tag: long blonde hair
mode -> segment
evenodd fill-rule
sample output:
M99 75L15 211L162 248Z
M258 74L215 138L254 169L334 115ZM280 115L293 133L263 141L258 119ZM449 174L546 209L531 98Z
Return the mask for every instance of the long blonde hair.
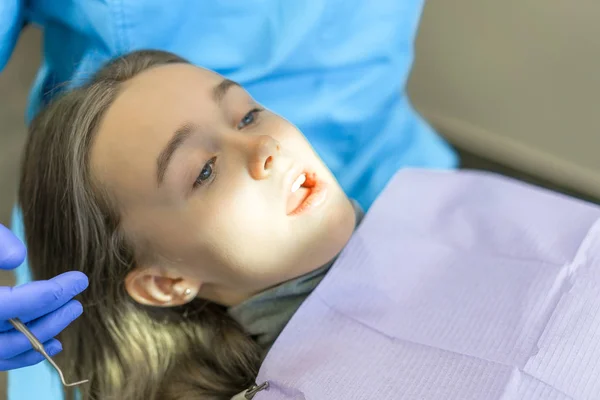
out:
M121 232L119 211L109 193L94 182L90 174L89 159L90 149L101 120L119 92L123 83L152 66L188 62L173 54L160 51L138 51L114 60L101 69L89 82L60 96L41 112L31 124L24 155L19 192L19 202L23 212L29 264L35 279L47 279L70 270L80 270L89 276L90 286L79 298L84 307L84 314L59 335L65 349L57 359L71 380L90 379L90 383L80 387L83 400L100 399L130 400L175 399L227 399L253 384L260 361L260 349L227 314L222 307L198 299L182 307L165 309L140 306L129 297L124 288L125 275L137 264L130 241Z

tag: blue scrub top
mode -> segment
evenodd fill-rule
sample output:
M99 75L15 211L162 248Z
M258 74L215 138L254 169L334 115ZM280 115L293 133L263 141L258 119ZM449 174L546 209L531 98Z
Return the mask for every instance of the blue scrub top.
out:
M1 0L0 5L0 69L7 63L23 23L34 23L44 30L43 61L31 91L27 115L28 122L56 91L56 85L66 82L79 84L109 59L134 50L146 48L168 50L242 84L257 101L294 123L306 136L337 178L345 191L367 209L395 172L401 167L452 168L458 163L455 153L413 109L406 94L405 87L413 59L413 44L424 0L296 0L195 1L189 0ZM10 372L10 400L61 398L60 392L50 390L48 386L55 378L44 379L42 375L48 373L47 365ZM17 272L20 284L28 278L26 265ZM22 229L18 217L14 227L18 233Z

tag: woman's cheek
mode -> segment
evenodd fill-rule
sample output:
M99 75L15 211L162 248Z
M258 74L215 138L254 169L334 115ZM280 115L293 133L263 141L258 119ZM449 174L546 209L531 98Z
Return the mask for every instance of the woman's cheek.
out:
M211 194L210 203L206 205L205 209L210 211L211 216L209 218L215 218L222 223L233 223L245 220L257 211L257 205L256 190L249 186L249 182L245 180L228 179L220 185L218 190Z

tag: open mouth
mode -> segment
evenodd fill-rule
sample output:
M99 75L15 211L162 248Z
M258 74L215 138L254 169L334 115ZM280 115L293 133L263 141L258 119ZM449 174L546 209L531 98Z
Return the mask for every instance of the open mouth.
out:
M288 197L286 211L287 215L298 215L320 204L324 196L325 183L318 179L315 173L303 172L296 178L291 187L290 197Z

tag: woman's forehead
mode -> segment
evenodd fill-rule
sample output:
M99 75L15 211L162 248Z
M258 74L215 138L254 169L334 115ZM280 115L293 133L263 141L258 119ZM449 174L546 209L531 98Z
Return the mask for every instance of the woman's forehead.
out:
M152 188L152 182L146 181L153 178L157 157L172 137L177 128L186 122L209 123L206 119L216 115L217 107L212 98L214 87L224 80L219 75L207 70L184 64L178 64L153 68L140 74L127 83L107 111L100 125L92 149L92 169L99 180L109 184L114 187L135 187L146 189Z
M121 141L125 132L128 136L143 135L145 141L151 132L170 133L183 123L190 122L190 118L201 119L214 115L214 106L213 95L214 87L224 79L212 71L185 64L174 64L163 66L155 67L138 75L125 83L120 93L106 112L99 136L112 135L116 136L115 140Z
M171 95L184 96L204 97L209 98L212 88L224 79L215 72L188 64L169 64L154 67L142 72L123 84L122 93L116 100L120 98L130 98L139 95L153 99Z

